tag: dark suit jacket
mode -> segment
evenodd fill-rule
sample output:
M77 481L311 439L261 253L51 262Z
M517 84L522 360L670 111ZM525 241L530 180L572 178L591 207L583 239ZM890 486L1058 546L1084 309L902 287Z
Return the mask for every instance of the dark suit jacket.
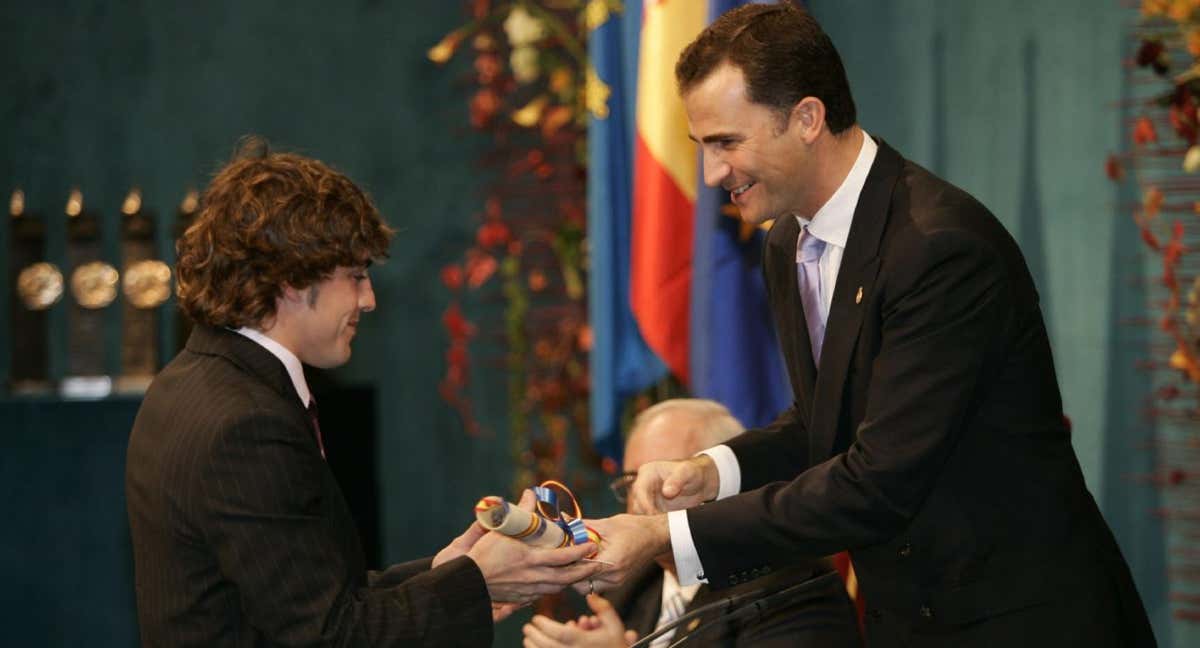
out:
M183 351L155 378L135 419L127 456L126 491L134 555L136 591L142 643L147 646L397 645L412 646L490 646L492 631L489 594L479 569L465 556L429 571L429 559L399 565L380 573L367 573L357 531L336 481L320 455L311 424L282 362L256 343L234 332L197 326Z
M799 226L793 217L778 218L765 243L764 273L793 388L795 403L771 425L730 441L741 466L743 494L689 511L689 524L709 581L726 586L796 554L825 555L849 548L868 609L867 632L872 645L906 645L905 637L947 636L946 645L1041 645L1153 646L1147 618L1123 558L1085 485L1066 428L1051 353L1034 285L1018 247L998 221L971 196L907 161L882 142L857 206L829 311L820 368L814 366L796 279L795 252ZM917 645L943 645L923 638Z
M671 639L676 641L696 632L687 645L732 648L860 648L862 644L853 605L840 578L823 579L817 587L800 595L763 616L742 621L719 621L711 626L705 625L721 616L720 609L705 613L681 625ZM631 576L621 587L605 594L629 629L636 630L640 639L654 631L661 609L663 569L653 563ZM831 572L830 568L823 563L819 566L793 566L718 593L705 585L701 586L687 608L687 613L732 594L748 593L760 589L768 594Z

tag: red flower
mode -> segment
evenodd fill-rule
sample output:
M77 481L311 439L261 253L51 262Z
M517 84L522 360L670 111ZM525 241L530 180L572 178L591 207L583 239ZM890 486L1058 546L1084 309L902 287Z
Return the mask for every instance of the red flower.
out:
M1135 145L1142 145L1157 142L1157 135L1152 122L1147 117L1143 116L1138 118L1134 125L1133 138Z
M442 318L443 327L445 328L452 339L457 339L468 338L474 335L475 331L475 327L464 317L458 304L453 302L444 312Z
M445 286L451 290L458 290L462 286L464 277L462 268L456 264L451 264L446 266L441 270L440 275L442 281Z
M540 292L545 289L548 283L548 280L544 272L536 269L529 272L528 277L528 284L532 292Z
M503 221L497 220L482 224L477 231L476 240L480 247L487 248L492 248L506 244L511 240L512 236L510 228Z
M1196 104L1190 92L1184 86L1179 86L1172 99L1168 114L1171 126L1178 136L1190 144L1195 144L1197 140L1197 125Z
M1119 158L1115 155L1109 155L1105 164L1105 171L1108 178L1114 181L1119 181L1123 179L1124 175L1124 169L1120 162Z
M1136 64L1140 67L1152 67L1155 73L1163 76L1168 70L1169 59L1164 44L1158 40L1144 40L1141 44L1136 55Z
M475 94L470 103L470 121L473 127L480 129L485 128L492 120L502 104L500 97L491 88L484 88Z
M498 269L498 263L494 257L473 249L468 252L466 266L467 283L471 289L477 288L487 281Z
M1154 250L1161 250L1161 245L1154 233L1147 228L1143 227L1141 230L1141 236L1144 242Z
M491 84L498 76L502 70L502 66L498 57L495 53L487 52L479 55L475 60L474 67L477 74L478 83L485 86Z

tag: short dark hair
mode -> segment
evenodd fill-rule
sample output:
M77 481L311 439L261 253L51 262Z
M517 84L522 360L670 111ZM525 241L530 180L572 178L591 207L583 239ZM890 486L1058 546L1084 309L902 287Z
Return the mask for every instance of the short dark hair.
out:
M181 307L195 322L220 327L258 326L275 315L276 302L285 284L301 290L331 276L338 266L357 266L385 257L392 232L366 194L345 176L317 160L294 154L270 152L264 140L254 138L242 139L232 161L219 171L203 194L198 217L177 242L177 291Z
M826 123L835 135L857 122L855 106L841 58L830 39L811 15L784 0L774 5L750 4L732 9L721 16L702 32L681 54L675 69L679 93L685 94L706 78L723 63L729 62L744 73L749 101L770 107L785 115L804 97L811 96L821 99L826 109Z

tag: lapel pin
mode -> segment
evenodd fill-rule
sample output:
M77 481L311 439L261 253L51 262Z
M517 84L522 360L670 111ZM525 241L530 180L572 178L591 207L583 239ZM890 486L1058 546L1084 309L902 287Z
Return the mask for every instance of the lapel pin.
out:
M686 632L691 632L695 630L699 626L700 622L700 617L692 620L686 628Z
M857 291L855 299L855 304L860 304L863 296L863 288L860 286Z

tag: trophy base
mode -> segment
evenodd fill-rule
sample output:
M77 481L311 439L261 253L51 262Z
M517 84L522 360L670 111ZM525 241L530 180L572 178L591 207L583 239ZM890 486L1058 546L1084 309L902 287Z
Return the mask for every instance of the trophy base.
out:
M59 386L59 394L63 399L91 400L104 399L113 393L113 382L110 376L71 376L63 379Z
M145 375L124 375L117 378L115 385L115 393L122 395L143 395L155 377L151 374Z

